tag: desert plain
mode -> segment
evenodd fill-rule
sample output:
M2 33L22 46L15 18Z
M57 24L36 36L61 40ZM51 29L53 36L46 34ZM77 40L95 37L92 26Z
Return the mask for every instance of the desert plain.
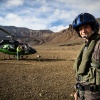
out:
M79 50L81 45L68 46L50 45L39 45L34 47L37 51L37 53L29 56L27 59L21 60L17 60L11 56L11 57L10 61L9 59L3 60L3 55L4 54L0 53L0 100L75 100L73 99L73 95L75 80L75 74L73 70L73 65L76 58L76 56ZM39 54L41 56L38 60L36 56ZM8 57L8 55L5 56Z

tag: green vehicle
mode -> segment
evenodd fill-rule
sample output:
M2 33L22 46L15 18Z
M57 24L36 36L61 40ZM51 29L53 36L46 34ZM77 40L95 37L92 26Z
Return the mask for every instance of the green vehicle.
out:
M5 54L12 55L16 56L17 54L17 48L19 45L23 48L22 49L20 53L21 56L35 54L37 51L36 50L26 43L21 42L20 44L20 42L15 40L13 35L7 31L0 27L0 30L6 33L12 37L11 41L9 40L2 40L0 43L0 52L4 53ZM5 57L4 58L5 60Z

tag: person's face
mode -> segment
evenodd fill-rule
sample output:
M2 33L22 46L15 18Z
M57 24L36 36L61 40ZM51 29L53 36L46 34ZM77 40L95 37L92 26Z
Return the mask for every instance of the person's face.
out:
M91 35L92 33L93 35L92 29L90 25L83 25L79 27L79 34L80 34L82 38L84 38L88 39Z

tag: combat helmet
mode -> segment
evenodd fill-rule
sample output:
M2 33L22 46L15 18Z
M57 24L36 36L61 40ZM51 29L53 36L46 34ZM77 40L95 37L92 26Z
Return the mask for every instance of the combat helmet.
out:
M93 15L92 15L88 13L82 13L78 15L74 20L72 24L73 30L74 28L80 37L78 30L81 25L89 24L94 32L94 33L99 31L99 24Z

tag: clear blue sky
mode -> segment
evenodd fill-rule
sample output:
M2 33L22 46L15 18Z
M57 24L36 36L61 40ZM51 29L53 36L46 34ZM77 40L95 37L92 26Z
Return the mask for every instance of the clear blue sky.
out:
M41 30L48 29L52 31L57 32L68 27L69 23L70 25L74 19L77 15L81 13L86 12L93 14L96 18L100 18L100 0L0 0L0 25L7 26L25 27L30 29L37 30Z

